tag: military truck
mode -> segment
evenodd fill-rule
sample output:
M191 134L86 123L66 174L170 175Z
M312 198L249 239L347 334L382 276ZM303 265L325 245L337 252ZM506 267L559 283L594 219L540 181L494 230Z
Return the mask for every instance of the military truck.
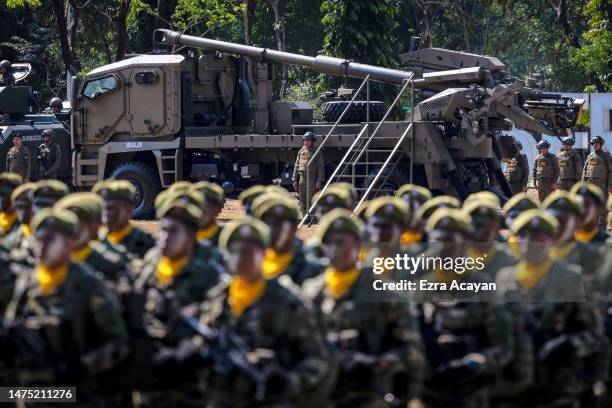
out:
M32 70L31 64L25 63L14 63L12 67L12 73L15 78L15 86L0 87L0 159L0 171L6 171L6 162L5 158L8 152L13 145L12 141L14 134L22 134L24 139L24 145L28 147L31 153L31 174L32 180L37 179L39 164L37 149L42 142L42 132L46 129L52 129L55 135L54 140L60 146L62 153L62 160L58 177L67 183L71 183L71 137L69 131L62 122L62 118L59 118L52 114L40 113L40 106L38 93L29 86L23 86L21 82L28 77Z
M513 127L550 134L565 135L575 123L581 103L559 95L542 93L508 74L503 63L496 58L435 48L414 50L399 57L407 70L389 69L321 55L312 57L191 36L168 30L155 30L154 39L158 44L190 46L186 55L171 54L141 55L95 69L71 84L73 168L73 184L78 187L88 187L104 177L129 179L137 188L136 214L141 217L151 213L155 196L160 190L181 179L197 180L206 179L241 187L254 183L267 183L279 178L283 184L290 185L291 167L305 131L313 131L318 135L328 167L328 181L348 181L357 185L363 200L372 194L392 190L411 179L438 191L464 197L471 191L494 189L502 196L511 193L501 171L499 160L513 154L512 140L500 133ZM343 104L343 112L332 115L336 122L313 121L313 108L304 101L273 101L274 63L304 66L326 74L364 79L351 101L331 101ZM369 102L369 81L383 82L400 88L395 100L381 116L380 103ZM390 121L390 114L400 97L413 97L413 108L404 121ZM253 64L255 84L247 84L247 57ZM344 119L352 109L360 109L366 115L355 115L350 124ZM358 101L364 90L366 95L365 101Z

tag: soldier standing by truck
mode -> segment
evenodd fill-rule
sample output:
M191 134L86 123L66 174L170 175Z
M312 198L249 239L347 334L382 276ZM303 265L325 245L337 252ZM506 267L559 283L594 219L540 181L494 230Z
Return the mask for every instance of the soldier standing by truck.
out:
M0 63L0 86L13 86L15 83L14 78L11 72L12 68L11 62L7 60L2 60Z
M560 176L559 188L563 190L569 191L573 185L581 179L581 174L582 164L578 153L573 148L575 141L573 137L568 136L562 139L563 148L558 155L559 162Z
M20 174L26 183L29 181L31 176L31 171L30 152L28 148L23 145L23 136L19 133L12 137L14 146L9 150L6 157L6 171L8 172Z
M58 144L53 141L54 133L52 129L46 129L42 132L43 142L37 149L39 153L37 157L39 165L39 179L57 179L59 168L61 161L61 150Z
M535 161L533 169L533 179L538 192L538 197L540 202L543 202L550 193L558 188L559 168L559 162L556 156L549 152L550 144L547 140L542 140L537 145L540 152Z
M526 155L521 153L522 148L522 144L517 141L516 144L518 151L514 157L507 161L504 172L505 177L510 185L513 194L517 194L521 192L525 192L527 189L527 185L529 174L529 167Z
M600 136L596 136L591 139L590 143L594 150L588 155L583 169L582 180L596 185L604 192L605 198L603 202L605 205L608 194L612 192L612 157L609 152L603 151L604 139ZM599 225L605 229L605 225L607 216L605 209L599 220Z
M316 150L315 145L316 138L313 132L308 131L304 134L303 138L304 146L299 150L294 167L293 177L292 178L294 190L299 193L300 206L303 218L308 212L308 207L316 190L320 189L322 185L325 173L324 160L322 155L319 155L314 166L307 170L307 165L313 156Z

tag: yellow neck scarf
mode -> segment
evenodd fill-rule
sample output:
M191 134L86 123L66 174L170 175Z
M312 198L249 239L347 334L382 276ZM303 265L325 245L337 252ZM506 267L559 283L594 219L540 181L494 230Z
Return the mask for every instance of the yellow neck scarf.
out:
M578 241L588 243L592 241L599 231L597 227L596 227L591 230L592 231L578 230L575 234L575 236Z
M28 224L23 224L22 226L22 230L23 234L25 237L29 237L32 233L31 226Z
M508 241L509 247L513 255L517 260L521 258L520 249L518 239L515 235L511 234L508 237Z
M249 282L238 276L233 276L229 286L229 295L228 300L231 310L233 316L238 317L249 307L258 301L264 291L266 284L265 279L260 279L255 282Z
M282 254L277 253L274 249L270 248L266 249L262 265L262 272L263 276L267 279L271 279L276 277L285 271L293 259L294 255L292 251Z
M493 244L488 251L484 252L480 251L479 248L468 248L467 252L467 256L475 260L477 258L483 258L482 262L485 266L491 262L495 255L497 250Z
M216 234L220 227L216 224L212 224L211 226L201 229L197 232L197 238L199 241L204 240L209 240Z
M0 212L0 232L5 233L7 233L12 227L16 220L17 215L15 211L13 211L8 213L6 212Z
M546 274L551 268L553 264L553 260L548 260L541 264L533 265L535 264L530 264L524 261L520 262L517 266L517 280L524 288L529 289L533 288Z
M567 258L569 254L573 251L576 246L576 242L572 242L558 246L553 247L551 251L551 258L562 259L563 259Z
M410 245L414 243L419 242L422 240L423 234L419 232L408 230L401 235L400 240L400 244L405 245Z
M107 237L110 242L116 245L120 244L132 231L133 229L133 225L131 221L125 226L125 227L117 231L111 232L108 233Z
M89 257L93 251L93 248L88 244L83 247L83 248L75 250L72 254L71 257L73 261L74 262L78 262L82 263L86 261Z
M38 265L36 272L37 283L40 289L42 294L45 296L49 294L59 287L66 279L68 272L69 268L67 264L54 268L49 268L43 265Z
M353 268L343 272L337 270L331 267L325 270L325 280L328 291L335 299L338 299L345 295L346 291L358 280L361 271L359 267L355 266Z
M190 259L187 257L180 258L173 260L166 257L162 257L157 267L156 274L157 281L160 285L165 286L169 284L174 278L185 266Z

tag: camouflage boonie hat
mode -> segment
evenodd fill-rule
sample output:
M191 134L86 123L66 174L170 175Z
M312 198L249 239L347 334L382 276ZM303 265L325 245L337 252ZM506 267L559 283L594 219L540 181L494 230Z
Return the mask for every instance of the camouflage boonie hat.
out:
M206 202L205 197L201 191L194 189L182 189L167 190L160 194L161 198L156 199L156 209L158 210L162 208L166 203L176 201L181 201L189 203L197 207L202 211Z
M408 204L403 200L397 197L378 197L371 201L369 204L365 214L366 219L369 219L375 216L379 216L392 219L395 222L402 225L408 221L410 214L410 210Z
M469 203L473 201L481 201L485 200L493 202L498 207L500 207L501 203L498 196L492 192L488 191L482 191L475 193L471 194L465 199L464 206Z
M270 239L270 232L268 227L261 221L252 217L247 217L246 219L236 220L230 222L222 229L219 240L219 247L222 249L227 250L231 243L236 240L243 240L253 242L263 247L267 247Z
M313 202L315 202L316 206L321 206L333 208L340 208L349 209L352 200L350 194L346 189L336 186L327 188L325 191L317 193L313 198Z
M565 211L580 215L582 211L582 206L580 202L576 199L576 196L568 192L561 190L556 190L547 197L542 204L542 208L552 212Z
M250 204L251 208L250 213L251 215L256 216L258 209L269 201L272 200L283 199L281 200L294 201L292 197L288 196L285 194L280 194L277 192L270 192L268 191L258 195Z
M367 209L370 203L370 201L364 201L356 210L353 214L361 220L364 221L366 220L366 215Z
M423 204L419 210L417 214L418 218L422 220L426 220L432 215L434 211L440 208L446 208L457 209L461 208L461 203L456 197L445 195L434 197Z
M612 211L612 195L609 195L608 201L607 204L607 209L610 211Z
M594 184L583 182L578 182L571 188L570 193L579 196L589 196L597 200L601 206L605 204L605 195L601 188Z
M275 195L256 207L255 212L256 219L257 218L264 221L269 217L286 220L296 223L299 221L299 210L295 202L278 195ZM267 194L260 196L261 197L268 196Z
M467 214L472 215L484 215L496 219L500 217L500 209L499 205L493 200L489 199L485 199L479 200L474 199L469 202L467 200L464 202L463 209Z
M352 213L345 209L337 208L324 215L321 220L315 235L322 243L327 235L332 232L341 233L346 233L354 236L360 239L363 228L363 223L357 217L352 217Z
M281 195L285 197L287 197L292 198L291 194L288 190L283 187L279 185L276 185L272 184L274 185L269 185L265 187L265 192L268 193L273 193Z
M207 202L213 202L219 205L223 206L225 201L225 193L222 187L217 184L206 181L202 181L193 185L192 188L201 192L204 196Z
M95 185L92 192L101 196L105 200L119 200L126 201L130 203L134 201L136 193L136 189L133 184L126 180L105 180Z
M33 192L33 202L36 203L46 205L52 205L59 200L69 194L68 186L62 182L57 180L44 180L37 182Z
M49 228L65 235L71 238L75 238L78 233L78 220L76 215L69 211L64 209L58 209L46 208L37 213L34 217L31 223L32 229L35 233L44 228Z
M238 198L241 203L245 206L250 204L261 194L266 193L266 187L260 185L256 185L248 188L241 193Z
M0 192L5 194L9 194L16 188L23 184L23 178L19 174L7 172L2 172L4 173L0 173Z
M94 222L100 219L103 205L103 201L101 197L91 192L78 192L69 195L59 200L53 207L57 209L68 210L72 212L80 219L85 219L83 220Z
M470 233L471 229L471 217L464 210L449 208L440 208L435 210L428 220L425 229L429 233L435 230L456 231L466 233Z
M397 192L396 196L406 201L411 200L416 200L422 204L429 200L433 197L431 191L424 187L418 185L412 184L406 184L401 186Z
M172 184L165 190L159 193L156 197L154 201L154 208L159 208L164 200L171 194L177 192L187 192L191 190L193 186L193 184L187 181L180 181Z
M538 202L533 198L526 193L518 193L508 200L503 207L503 212L506 216L511 211L525 211L539 208Z
M511 231L514 235L527 231L534 232L543 232L553 236L557 233L559 226L557 219L549 213L540 209L532 209L524 212L517 217L512 224Z
M338 182L340 183L335 183L330 185L329 187L334 187L342 189L347 191L352 201L357 201L358 197L357 192L354 185L350 183L346 182Z
M21 185L12 191L11 196L11 200L14 204L18 202L24 202L31 203L32 199L32 194L35 187L37 183L27 183Z
M174 218L179 220L189 227L196 231L199 227L202 216L202 210L196 205L189 201L179 198L175 198L164 202L162 206L157 210L156 215L158 219L167 218Z

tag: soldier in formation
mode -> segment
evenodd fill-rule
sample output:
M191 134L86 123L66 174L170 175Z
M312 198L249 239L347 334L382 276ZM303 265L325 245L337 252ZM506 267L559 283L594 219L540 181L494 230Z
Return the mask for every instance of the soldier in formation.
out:
M536 157L533 168L533 178L536 189L537 188L539 201L543 202L552 191L558 188L559 170L559 162L556 156L549 152L550 144L547 140L543 140L538 143L539 155Z
M0 241L0 376L4 384L23 386L76 384L79 404L97 406L203 406L212 407L315 406L496 407L605 406L610 370L609 334L605 330L611 258L603 243L610 238L596 224L606 203L604 192L595 184L579 182L568 191L557 190L540 204L524 192L513 196L501 211L498 197L488 192L474 193L462 203L450 196L432 197L428 190L414 185L403 186L396 197L381 197L366 203L360 219L345 208L346 199L357 201L349 186L334 185L321 195L327 206L309 246L296 236L300 210L289 192L277 186L255 186L241 195L249 215L221 226L214 221L224 201L223 190L215 184L178 182L158 196L155 204L160 230L156 241L130 221L135 191L130 182L106 179L91 191L69 194L66 185L54 179L25 184L19 174L0 174L0 221L11 229ZM375 283L389 285L425 280L432 283L497 284L493 293L469 292L457 298L439 291L410 293L373 290ZM405 253L412 257L473 260L462 273L434 264L409 273L396 266L376 263ZM511 229L505 244L500 233L504 227Z
M57 179L59 174L59 170L61 163L61 150L58 144L54 142L54 132L50 129L45 129L42 133L43 142L37 149L38 171L39 169L38 180L51 179Z
M30 180L31 176L31 157L29 148L23 145L23 137L20 133L13 136L13 142L14 146L8 151L6 158L6 171L9 172L19 174L26 182Z
M316 138L313 132L309 131L304 134L303 139L304 146L298 152L294 168L292 179L294 189L299 195L300 207L302 216L306 216L309 210L308 205L312 205L312 198L315 192L321 189L325 175L325 165L323 155L319 154L314 163L308 164L316 151L315 144Z
M517 148L517 152L515 156L509 159L506 163L504 174L506 179L510 185L513 194L526 191L529 175L529 167L526 155L522 153L522 144L516 140L515 144Z

